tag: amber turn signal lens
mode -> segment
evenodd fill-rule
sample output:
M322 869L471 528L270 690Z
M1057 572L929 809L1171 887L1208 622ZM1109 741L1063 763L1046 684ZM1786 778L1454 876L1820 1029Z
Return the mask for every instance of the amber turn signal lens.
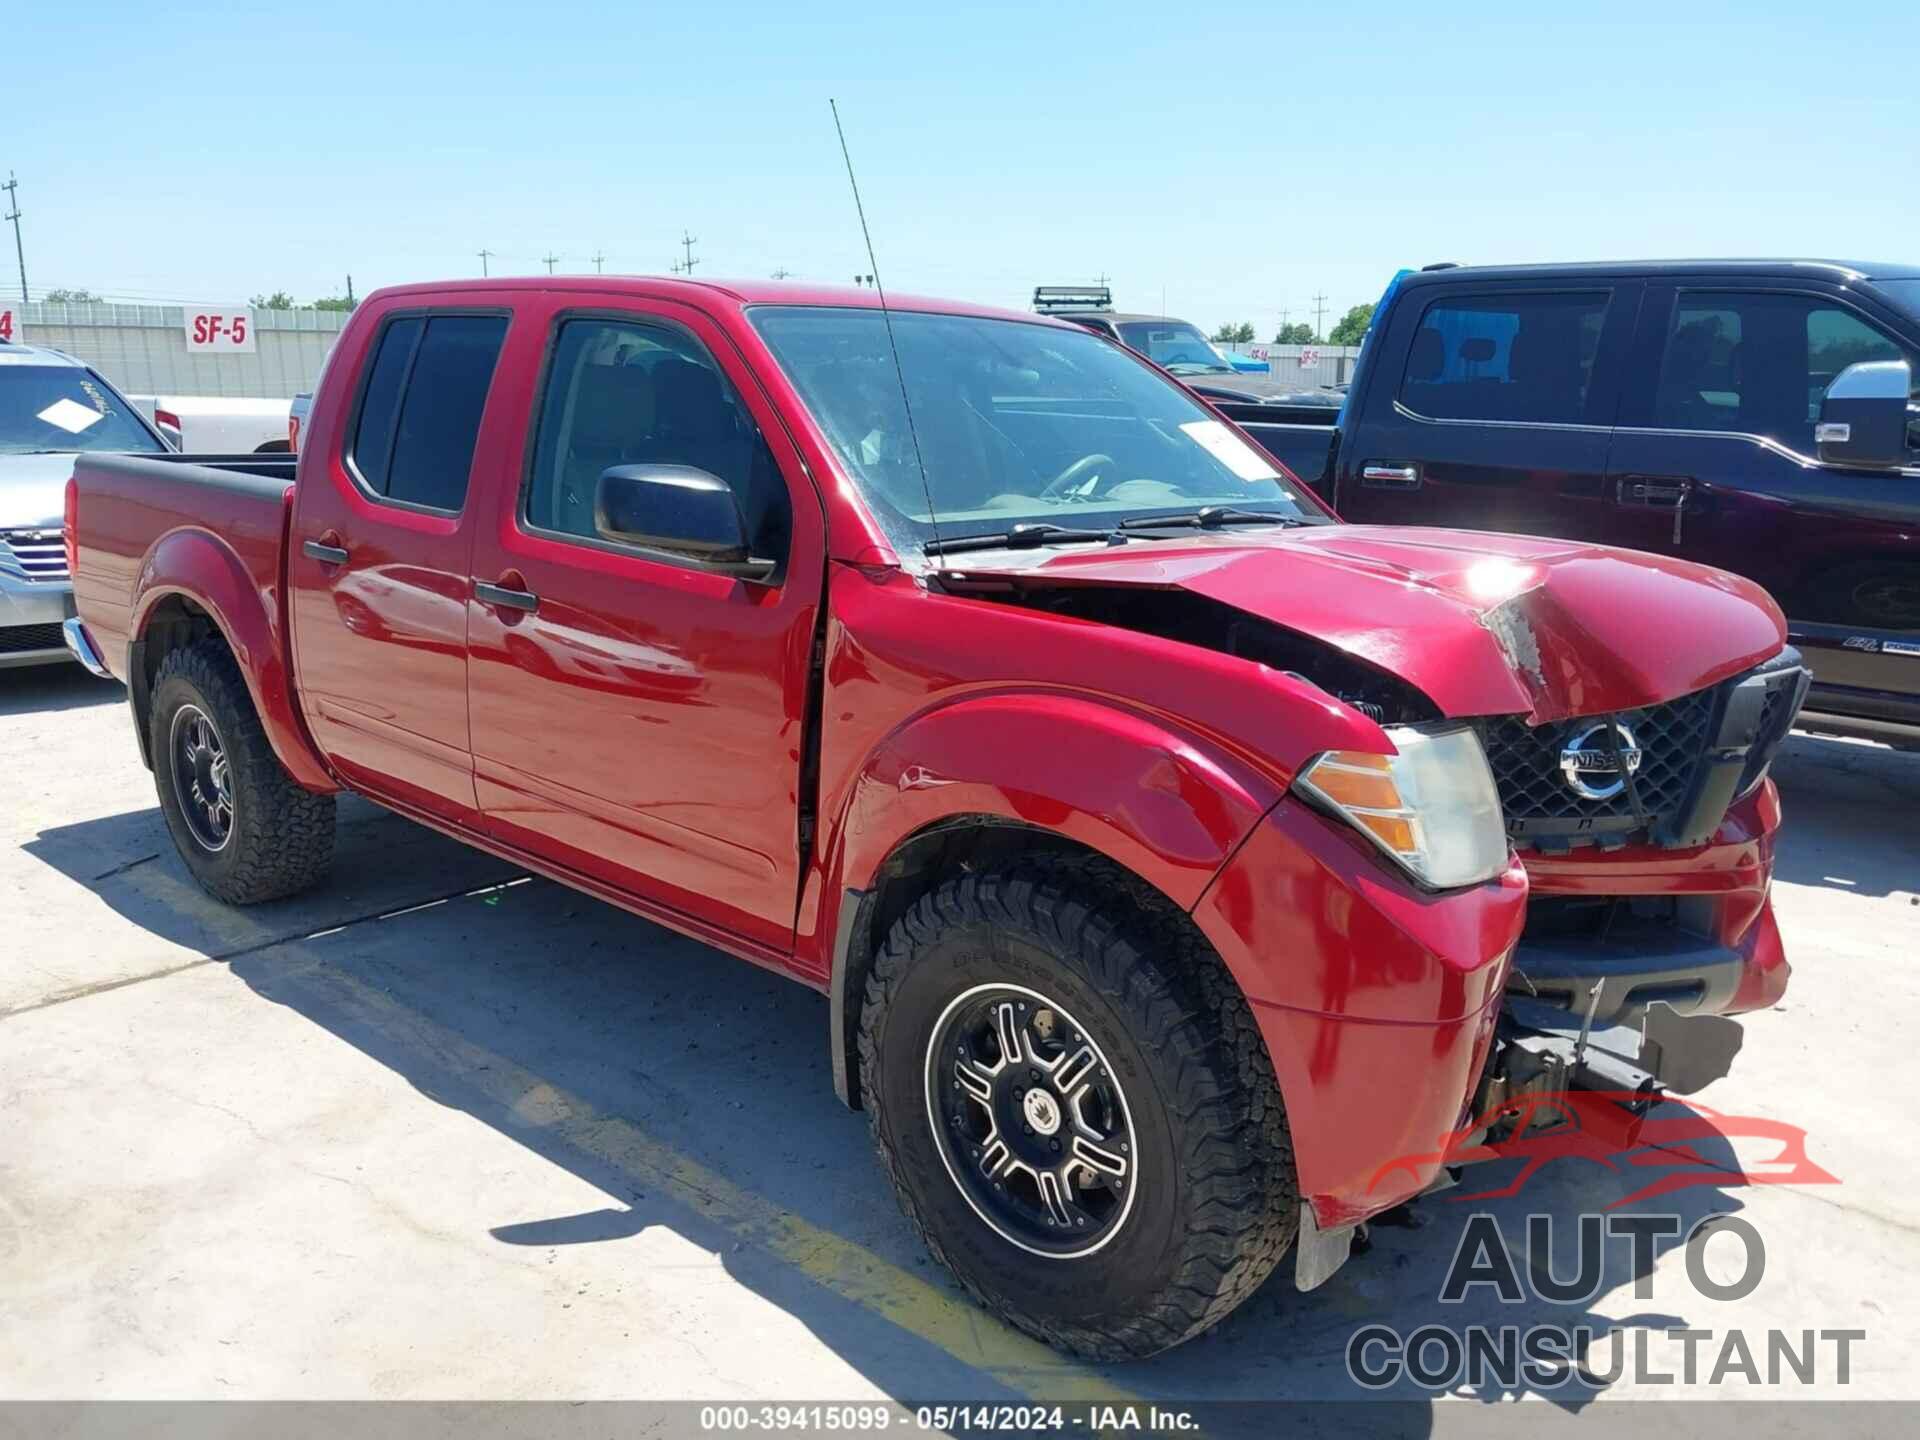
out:
M1314 768L1313 781L1320 794L1344 808L1396 811L1403 808L1403 802L1394 779L1384 766L1388 757L1341 751L1331 753ZM1377 767L1370 763L1375 761L1383 762Z

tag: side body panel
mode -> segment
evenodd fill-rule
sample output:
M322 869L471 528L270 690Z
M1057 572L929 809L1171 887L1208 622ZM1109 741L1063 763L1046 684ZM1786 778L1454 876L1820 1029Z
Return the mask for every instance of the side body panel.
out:
M335 788L297 713L287 663L284 549L289 517L289 489L285 482L191 464L112 456L81 456L76 462L78 565L74 579L78 614L114 676L133 685L144 681L131 672L130 653L161 603L175 596L206 612L229 640L270 741L296 781L316 791Z

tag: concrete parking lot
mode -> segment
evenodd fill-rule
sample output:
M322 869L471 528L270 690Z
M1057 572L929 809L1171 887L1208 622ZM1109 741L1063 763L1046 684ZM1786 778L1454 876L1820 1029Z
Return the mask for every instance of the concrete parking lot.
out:
M1598 1211L1648 1180L1570 1160L1546 1168L1513 1198L1463 1205L1436 1196L1311 1296L1279 1277L1213 1335L1145 1364L1103 1369L1074 1364L1002 1328L964 1300L908 1233L871 1155L864 1119L836 1104L827 1077L824 999L358 802L345 803L333 883L295 902L230 911L195 890L168 842L119 689L65 669L0 673L0 748L9 778L0 816L0 1312L0 1393L7 1397L924 1399L1135 1396L1169 1399L1353 1396L1344 1348L1361 1323L1512 1322L1491 1299L1443 1308L1437 1291L1469 1213L1490 1209L1517 1238L1529 1211ZM1765 1277L1745 1300L1712 1301L1687 1283L1680 1250L1666 1250L1640 1288L1623 1246L1598 1297L1570 1313L1587 1324L1652 1327L1657 1357L1677 1357L1664 1328L1863 1330L1842 1385L1826 1347L1816 1382L1770 1393L1913 1398L1920 1357L1909 1299L1920 1285L1920 1155L1908 1123L1920 1021L1920 756L1795 735L1775 771L1789 812L1775 895L1796 975L1784 1006L1751 1019L1735 1071L1698 1098L1718 1111L1803 1127L1809 1157L1839 1183L1741 1186L1726 1180L1734 1156L1702 1146L1702 1183L1630 1207L1641 1212L1738 1212L1765 1238ZM1686 1386L1626 1377L1606 1395L1759 1395L1740 1376ZM1576 1410L1590 1391L1540 1392ZM1471 1173L1476 1190L1513 1176Z

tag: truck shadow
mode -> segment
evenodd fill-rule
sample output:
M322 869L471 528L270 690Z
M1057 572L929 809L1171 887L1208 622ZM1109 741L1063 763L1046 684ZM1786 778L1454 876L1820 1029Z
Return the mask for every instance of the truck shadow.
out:
M96 678L76 664L69 663L0 670L0 716L62 711L125 702L126 691L119 683Z
M1460 1305L1440 1302L1441 1283L1470 1214L1492 1212L1517 1244L1533 1210L1562 1219L1554 1269L1571 1273L1571 1218L1629 1195L1648 1178L1567 1163L1547 1167L1515 1196L1469 1204L1423 1201L1421 1229L1376 1229L1374 1246L1313 1295L1295 1292L1288 1267L1211 1335L1144 1364L1099 1369L1050 1359L972 1308L907 1228L873 1157L863 1117L842 1110L828 1086L825 999L805 988L546 881L516 879L498 862L366 806L343 807L339 890L249 912L228 912L194 891L170 847L144 863L103 871L98 858L165 839L155 812L137 812L45 832L27 847L141 929L225 963L265 1001L290 1009L405 1079L424 1097L473 1117L603 1192L607 1203L571 1215L500 1214L476 1244L604 1247L607 1267L622 1265L621 1242L662 1226L716 1256L733 1279L786 1311L881 1390L904 1401L1100 1395L1103 1385L1167 1401L1390 1398L1409 1402L1368 1421L1381 1434L1426 1434L1430 1392L1408 1384L1368 1393L1348 1378L1346 1345L1360 1325L1379 1321L1405 1334L1422 1325L1685 1325L1704 1305L1670 1263L1661 1267L1656 1301L1619 1300L1635 1276L1625 1240L1608 1245L1600 1302L1565 1307L1478 1293ZM1741 1209L1731 1146L1696 1145L1698 1184L1632 1209L1678 1216L1683 1229L1705 1214ZM1488 1402L1533 1393L1575 1409L1605 1389L1495 1383L1465 1391ZM1506 1182L1509 1165L1470 1171L1476 1190ZM433 1178L401 1173L388 1181L417 1193ZM1272 1417L1247 1414L1247 1433L1271 1433ZM376 883L398 870L408 878L397 890ZM960 1323L941 1318L948 1305L967 1307Z
M1793 732L1771 768L1782 798L1783 830L1776 860L1776 878L1787 883L1837 888L1867 896L1883 896L1898 891L1920 894L1920 756L1871 743Z

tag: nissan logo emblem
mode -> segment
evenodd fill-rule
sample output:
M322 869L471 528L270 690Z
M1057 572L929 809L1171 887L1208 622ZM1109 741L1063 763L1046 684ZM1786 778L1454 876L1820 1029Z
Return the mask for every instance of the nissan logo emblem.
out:
M1625 788L1627 775L1638 773L1644 755L1631 731L1623 724L1604 721L1590 726L1573 737L1561 751L1560 766L1567 785L1576 794L1588 800L1605 801L1619 795ZM1618 739L1618 761L1607 741L1606 733L1610 725Z

